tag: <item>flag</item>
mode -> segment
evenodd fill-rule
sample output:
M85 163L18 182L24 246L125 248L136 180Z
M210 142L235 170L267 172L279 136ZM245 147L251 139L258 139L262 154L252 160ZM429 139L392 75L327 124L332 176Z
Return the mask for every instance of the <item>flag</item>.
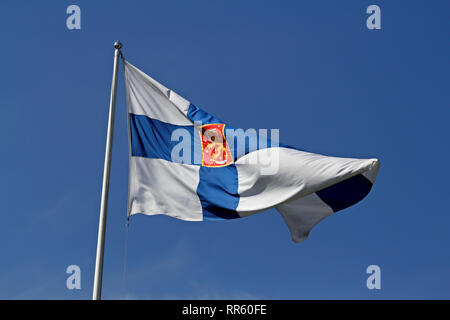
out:
M378 171L379 163L378 159L359 159L332 157L311 153L278 142L279 133L275 130L259 130L234 128L197 107L187 100L158 82L128 62L124 60L129 128L130 161L128 215L140 214L151 215L162 214L189 221L220 220L245 217L270 208L275 208L286 222L294 242L300 242L307 238L311 229L324 218L363 199L370 191Z

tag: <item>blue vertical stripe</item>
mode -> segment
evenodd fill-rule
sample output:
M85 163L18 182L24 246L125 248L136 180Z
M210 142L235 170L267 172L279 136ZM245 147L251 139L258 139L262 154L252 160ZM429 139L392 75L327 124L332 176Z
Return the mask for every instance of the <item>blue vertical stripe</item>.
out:
M187 114L187 117L193 122L201 122L202 125L213 123L224 123L224 122L206 112L192 104L190 104Z
M226 124L225 129L225 137L230 149L230 151L234 161L251 152L276 146L293 149L302 150L278 142L278 144L274 144L271 139L271 132L268 128L266 135L261 135L259 130L255 129L251 130L238 129ZM194 122L201 122L201 125L216 123L224 123L224 122L192 104L190 104L187 115L190 120ZM226 134L229 129L234 130L234 134L232 137ZM239 144L241 148L237 148Z
M203 219L208 220L229 219L240 218L236 210L239 202L238 185L238 177L235 165L230 165L225 167L201 167L199 172L200 176L197 192L201 202L203 210Z

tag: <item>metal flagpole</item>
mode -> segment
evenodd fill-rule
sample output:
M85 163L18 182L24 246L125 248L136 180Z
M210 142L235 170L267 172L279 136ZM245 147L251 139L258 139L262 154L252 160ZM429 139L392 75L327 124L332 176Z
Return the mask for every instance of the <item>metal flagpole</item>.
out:
M112 149L114 126L115 108L118 71L119 58L121 54L122 45L118 40L114 44L115 51L113 72L110 99L109 118L108 123L106 147L103 180L99 225L97 248L93 294L93 300L100 300L101 298L102 281L103 271L104 249L107 213L108 197L110 178L110 170Z

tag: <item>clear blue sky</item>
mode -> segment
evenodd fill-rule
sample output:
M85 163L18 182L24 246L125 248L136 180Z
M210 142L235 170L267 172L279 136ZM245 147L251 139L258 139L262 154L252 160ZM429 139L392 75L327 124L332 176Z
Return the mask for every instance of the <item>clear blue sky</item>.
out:
M103 296L110 299L220 298L225 299L387 299L450 298L450 278L448 186L450 95L449 1L200 1L0 1L0 15L2 70L0 80L0 144L1 148L0 299L91 299L93 280L114 41L120 39L126 59L205 110L238 128L280 128L280 141L308 151L337 156L381 159L381 168L372 192L362 202L321 222L304 243L294 244L284 222L275 209L234 221L190 223L163 216L135 216L131 218L125 295L123 285L128 156L123 65L120 69L106 244ZM373 263L382 267L381 291L371 291L366 288L366 268ZM381 6L382 30L367 30L365 9L373 3ZM66 290L66 267L72 264L79 265L82 273L81 290ZM81 6L81 30L66 29L66 7L72 3Z

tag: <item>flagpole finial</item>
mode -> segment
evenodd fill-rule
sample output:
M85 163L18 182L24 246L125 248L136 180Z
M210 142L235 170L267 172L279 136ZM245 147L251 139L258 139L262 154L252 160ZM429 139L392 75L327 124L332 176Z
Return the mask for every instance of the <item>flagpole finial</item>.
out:
M120 41L116 41L114 44L114 48L120 50L122 47L122 43L121 45Z

